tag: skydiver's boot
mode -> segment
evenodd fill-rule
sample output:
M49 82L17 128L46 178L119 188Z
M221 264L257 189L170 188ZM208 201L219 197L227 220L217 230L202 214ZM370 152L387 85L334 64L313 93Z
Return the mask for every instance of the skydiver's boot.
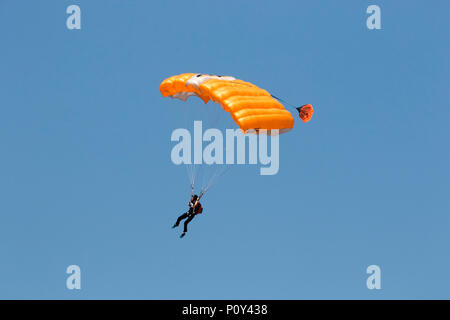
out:
M180 236L180 238L183 238L185 236L186 232L183 232Z

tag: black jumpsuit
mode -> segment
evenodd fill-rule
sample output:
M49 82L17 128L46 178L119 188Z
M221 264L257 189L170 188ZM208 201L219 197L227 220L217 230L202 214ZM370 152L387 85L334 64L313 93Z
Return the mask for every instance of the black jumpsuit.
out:
M192 221L192 220L198 212L201 206L199 202L198 201L195 207L195 211L193 207L190 207L188 211L179 216L175 224L175 226L178 226L181 221L182 220L187 218L187 219L184 223L184 228L183 232L186 233L187 231L187 227L188 223Z

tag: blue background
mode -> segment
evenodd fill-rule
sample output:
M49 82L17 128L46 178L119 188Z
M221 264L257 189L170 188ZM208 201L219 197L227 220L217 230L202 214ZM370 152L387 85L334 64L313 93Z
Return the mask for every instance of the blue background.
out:
M250 1L23 1L1 0L0 5L0 298L17 299L186 299L348 299L407 299L450 298L449 101L449 1ZM187 238L178 239L179 231L170 229L176 217L185 210L189 186L185 170L172 164L170 133L179 126L179 106L194 107L202 102L193 98L186 103L161 97L158 84L168 76L188 72L231 75L252 82L298 105L312 103L317 111L309 124L296 123L294 130L280 137L280 172L274 176L260 176L258 166L242 166L231 170L204 198L204 215L194 220ZM82 30L66 29L66 7L77 3L82 9ZM65 269L73 263L82 269L82 290L67 290ZM382 268L381 290L366 289L366 268L374 263ZM366 9L371 3L381 6L382 30L368 30Z

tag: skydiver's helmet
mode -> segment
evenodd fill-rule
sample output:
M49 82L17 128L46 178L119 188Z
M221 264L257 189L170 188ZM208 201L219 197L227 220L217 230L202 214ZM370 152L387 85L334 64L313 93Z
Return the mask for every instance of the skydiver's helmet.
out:
M198 196L194 194L192 197L192 200L195 201L198 199Z

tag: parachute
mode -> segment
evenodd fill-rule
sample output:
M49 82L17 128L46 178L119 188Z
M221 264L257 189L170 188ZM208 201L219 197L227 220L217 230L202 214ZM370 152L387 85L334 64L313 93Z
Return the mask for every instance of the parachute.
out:
M165 97L170 97L179 99L185 101L191 96L195 95L199 97L206 103L210 100L214 102L219 103L222 108L230 114L232 118L244 133L252 129L257 133L266 130L267 134L271 134L271 130L276 129L281 133L287 132L293 128L294 120L290 112L285 109L278 99L265 90L260 88L253 84L235 78L230 76L219 76L203 74L185 73L168 78L163 81L160 86L161 94ZM299 114L303 121L309 121L310 117L304 117L299 109ZM312 116L312 106L309 105L308 111L304 114Z
M243 133L264 133L268 135L279 134L290 131L294 125L294 119L291 113L279 102L288 103L251 83L228 76L189 73L185 73L167 78L160 85L160 91L163 96L179 99L185 101L192 96L197 96L204 101L205 104L211 101L220 104L223 110L227 111ZM294 107L298 112L300 119L304 122L308 122L311 118L314 112L312 105L308 104L301 107ZM191 182L191 193L192 195L195 176L191 170L190 176ZM203 195L209 187L205 187L200 194Z

